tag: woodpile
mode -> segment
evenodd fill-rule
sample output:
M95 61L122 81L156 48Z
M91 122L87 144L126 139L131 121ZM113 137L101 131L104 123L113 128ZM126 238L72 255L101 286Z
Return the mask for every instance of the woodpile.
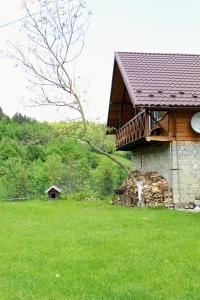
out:
M172 194L169 192L167 180L163 177L156 171L144 172L134 171L133 174L137 181L143 183L143 192L142 196L143 200L145 206L151 207L155 207L160 204L162 204L165 206L173 207ZM137 189L130 177L129 176L123 184L120 189L114 190L117 195L117 199L113 201L113 204L119 204L130 207L138 206L138 196Z

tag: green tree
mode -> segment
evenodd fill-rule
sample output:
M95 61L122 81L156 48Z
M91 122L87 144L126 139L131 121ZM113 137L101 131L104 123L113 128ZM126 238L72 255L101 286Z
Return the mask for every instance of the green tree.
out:
M96 170L96 188L99 194L102 195L108 195L113 193L114 192L115 184L115 175L113 172L113 163L106 159L102 159L100 164Z
M21 159L24 155L25 153L24 149L25 150L17 141L5 136L3 136L0 142L0 159L4 160L8 159L12 157L21 157Z
M29 168L30 170L30 177L32 194L33 194L36 196L40 196L44 195L46 189L50 186L51 182L44 162L42 162L39 158L38 160L34 160L31 164Z
M90 190L90 185L91 179L90 168L89 168L87 160L83 159L81 160L72 160L65 164L65 180L64 185L63 187L67 194L68 193L73 193L75 192L86 191Z
M0 108L0 119L2 119L3 117L7 117L6 116L3 111L1 107Z
M25 117L27 116L20 114L22 113L16 112L18 113L15 113L12 119L14 122L18 123L22 123L26 122L31 121L31 118Z
M45 167L47 171L48 176L51 184L58 185L59 185L61 181L63 181L64 174L65 168L64 164L62 162L62 157L57 154L52 154L48 156L46 161L45 163Z
M16 157L11 157L6 160L1 167L1 174L0 181L1 193L6 197L16 198L29 196L31 192L31 187L29 179L29 174L28 170L24 164L23 164L21 159Z
M39 159L43 161L45 161L45 154L41 146L39 145L38 145L32 144L34 145L29 145L27 148L26 154L27 158L29 161L33 161Z

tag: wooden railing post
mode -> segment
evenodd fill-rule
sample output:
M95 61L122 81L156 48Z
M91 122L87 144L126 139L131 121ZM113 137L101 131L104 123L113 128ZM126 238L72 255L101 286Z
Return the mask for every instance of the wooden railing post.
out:
M149 116L147 112L145 110L145 136L149 136Z

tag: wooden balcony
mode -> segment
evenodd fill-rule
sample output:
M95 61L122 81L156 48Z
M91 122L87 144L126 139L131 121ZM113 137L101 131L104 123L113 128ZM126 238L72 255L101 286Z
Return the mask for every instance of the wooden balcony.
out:
M135 146L133 145L138 145L145 144L152 141L169 141L174 139L169 136L169 127L168 112L165 112L162 117L158 119L154 116L154 112L144 111L138 113L138 114L127 123L120 128L116 132L116 146L118 150L130 150Z
M117 149L121 149L132 143L140 140L146 136L147 135L146 131L147 127L146 120L146 112L144 111L138 114L132 119L127 123L116 131L116 143Z

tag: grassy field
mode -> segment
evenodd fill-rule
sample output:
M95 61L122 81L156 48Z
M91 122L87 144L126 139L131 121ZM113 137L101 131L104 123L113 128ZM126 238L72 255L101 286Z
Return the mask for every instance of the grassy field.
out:
M0 202L0 300L21 299L29 300L34 299L40 300L81 299L85 300L108 299L118 300L149 299L200 299L199 293L200 289L200 240L199 236L200 224L200 215L161 209L132 209L116 206L112 206L103 202L74 202L61 200L57 202L39 201L33 201L18 203Z

